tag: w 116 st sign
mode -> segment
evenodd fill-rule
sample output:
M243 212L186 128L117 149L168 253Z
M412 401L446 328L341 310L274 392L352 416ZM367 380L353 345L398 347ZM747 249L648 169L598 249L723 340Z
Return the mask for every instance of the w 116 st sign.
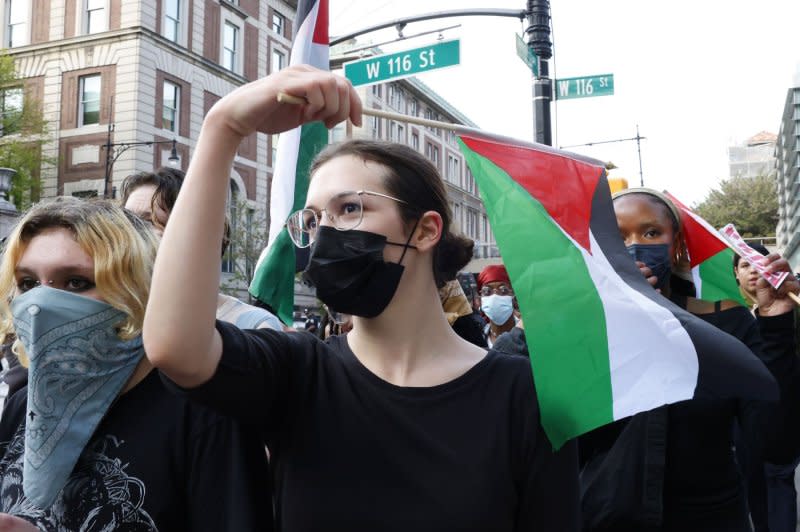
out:
M344 64L344 73L354 86L368 85L411 76L429 71L458 65L460 61L460 40L452 40L401 52L376 56Z
M603 75L591 76L569 78L557 79L555 84L556 92L555 96L557 100L610 95L614 95L614 83L613 74L607 74Z

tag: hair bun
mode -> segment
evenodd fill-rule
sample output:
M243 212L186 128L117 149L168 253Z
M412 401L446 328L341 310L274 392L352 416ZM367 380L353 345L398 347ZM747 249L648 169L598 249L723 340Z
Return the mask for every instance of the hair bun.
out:
M473 257L474 244L473 240L463 235L451 233L447 233L442 238L438 244L434 267L435 277L437 288L441 288L444 284L456 278L456 274L464 268L470 261Z

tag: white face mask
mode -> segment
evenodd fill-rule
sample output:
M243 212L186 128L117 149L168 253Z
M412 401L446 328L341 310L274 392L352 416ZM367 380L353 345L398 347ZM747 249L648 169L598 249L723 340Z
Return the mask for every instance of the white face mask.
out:
M512 315L513 309L513 296L495 295L485 296L481 296L481 309L492 322L497 325L502 325L506 323Z

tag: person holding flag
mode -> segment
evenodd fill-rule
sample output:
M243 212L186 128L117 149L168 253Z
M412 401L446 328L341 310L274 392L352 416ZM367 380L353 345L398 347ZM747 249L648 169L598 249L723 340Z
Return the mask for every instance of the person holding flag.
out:
M659 408L601 428L581 437L584 525L587 530L647 529L669 531L750 531L745 493L733 449L733 422L738 420L749 450L757 455L788 456L797 441L797 433L780 434L780 428L786 426L787 416L776 418L774 414L796 413L796 397L786 395L787 390L797 386L800 368L795 358L793 303L787 294L798 290L798 284L792 276L779 290L772 290L762 279L758 293L759 312L755 320L746 309L731 301L708 302L674 292L669 279L683 263L685 245L678 209L665 195L649 189L629 189L614 195L614 209L622 238L649 283L676 304L742 341L766 364L777 380L782 393L781 412L773 404L737 399L694 399ZM772 254L767 260L772 271L786 271L789 263ZM629 475L648 488L642 493L632 493L633 486L625 484ZM612 486L622 487L611 498L607 491Z
M403 145L368 141L352 141L327 148L314 160L306 203L287 219L287 232L296 246L312 249L306 274L329 309L353 315L353 331L324 341L312 336L267 330L241 330L213 319L220 264L213 241L221 241L228 173L241 140L256 131L274 134L317 120L329 127L348 118L361 125L361 101L346 79L305 66L292 66L261 80L242 86L220 100L207 114L187 175L159 250L144 326L146 355L173 384L173 390L261 430L275 470L275 509L278 529L291 532L323 529L357 531L574 531L580 529L576 442L568 442L555 452L542 427L530 363L524 358L482 349L460 338L449 326L437 292L472 248L472 242L451 232L451 214L444 185L436 167L417 151ZM302 106L278 103L279 92L304 99Z

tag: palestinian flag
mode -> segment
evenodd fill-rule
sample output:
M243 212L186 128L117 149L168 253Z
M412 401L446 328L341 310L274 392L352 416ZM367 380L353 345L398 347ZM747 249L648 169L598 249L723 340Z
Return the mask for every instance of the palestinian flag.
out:
M271 190L270 211L270 230L268 244L260 256L250 288L250 294L271 306L284 323L291 324L294 302L294 283L297 261L297 249L293 244L284 225L286 220L291 213L304 207L309 181L308 171L313 158L328 142L328 131L321 122L314 122L281 134L279 138ZM296 30L290 57L290 65L307 64L320 69L329 70L328 0L299 0L297 8Z
M735 254L717 230L679 201L672 195L665 191L665 193L679 209L697 297L704 300L715 301L726 299L734 300L744 306L749 306L742 296L733 271L733 258Z
M545 147L498 139L491 140L463 135L459 138L467 163L475 177L522 312L544 429L557 449L567 440L613 421L669 403L694 398L740 396L774 399L778 393L767 369L744 344L676 306L655 291L642 276L620 238L603 163Z

